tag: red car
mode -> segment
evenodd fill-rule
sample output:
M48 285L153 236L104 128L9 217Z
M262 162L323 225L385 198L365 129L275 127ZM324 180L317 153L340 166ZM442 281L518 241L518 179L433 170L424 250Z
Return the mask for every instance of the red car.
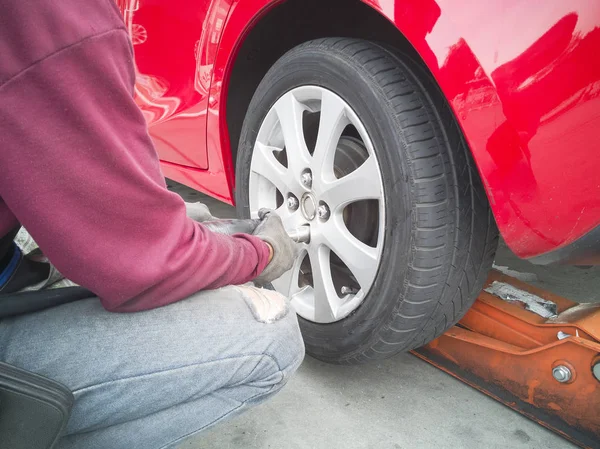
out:
M514 253L535 263L597 264L600 260L600 5L597 0L491 0L117 0L133 40L137 70L136 99L145 116L166 176L236 206L241 216L250 217L262 207L277 208L290 232L307 225L311 234L292 270L274 285L290 297L299 315L308 351L323 360L345 364L383 357L427 343L458 321L474 301L493 262L499 232Z

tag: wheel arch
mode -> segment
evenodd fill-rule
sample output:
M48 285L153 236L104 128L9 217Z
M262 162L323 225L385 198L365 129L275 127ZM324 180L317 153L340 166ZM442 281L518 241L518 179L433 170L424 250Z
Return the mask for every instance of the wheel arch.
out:
M486 141L496 128L490 125L486 130L471 131L473 124L465 122L464 108L473 106L468 92L484 92L485 107L500 105L499 99L492 83L468 45L455 28L447 8L441 9L435 0L392 0L388 1L370 0L266 0L260 1L240 0L232 6L225 29L215 67L214 97L219 95L219 110L220 120L211 126L209 114L209 129L218 129L225 165L230 164L231 169L226 171L233 175L241 126L252 96L261 80L275 61L290 49L305 41L325 37L352 37L375 41L408 54L414 59L421 62L437 82L440 96L448 101L472 153L492 207L496 213L493 192L486 180L486 167L491 167L492 162L486 152ZM235 181L231 175L228 180L233 193ZM434 39L429 39L433 30L439 29Z

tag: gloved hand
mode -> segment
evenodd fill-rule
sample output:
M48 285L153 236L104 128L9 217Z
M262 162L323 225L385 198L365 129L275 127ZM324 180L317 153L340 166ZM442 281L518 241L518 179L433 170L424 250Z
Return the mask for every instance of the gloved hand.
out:
M195 221L200 222L215 220L218 218L212 216L210 211L208 207L204 204L199 202L191 203L185 202L187 216Z
M263 285L281 277L287 271L291 269L298 255L298 247L288 235L284 228L280 217L275 213L268 209L260 209L259 214L261 222L256 228L253 234L270 245L273 250L273 258L261 274L255 280L259 285Z

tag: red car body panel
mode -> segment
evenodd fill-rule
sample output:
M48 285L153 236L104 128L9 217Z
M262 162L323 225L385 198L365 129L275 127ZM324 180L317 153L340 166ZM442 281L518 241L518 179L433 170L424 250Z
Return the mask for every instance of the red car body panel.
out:
M521 257L534 257L568 245L600 224L600 91L600 2L593 0L549 0L541 4L532 0L362 0L395 25L421 55L449 102L464 133L480 173L497 222L507 244ZM138 73L137 100L145 115L160 155L165 175L232 204L233 200L234 174L225 114L229 77L239 48L248 32L277 1L261 0L118 0L133 37Z

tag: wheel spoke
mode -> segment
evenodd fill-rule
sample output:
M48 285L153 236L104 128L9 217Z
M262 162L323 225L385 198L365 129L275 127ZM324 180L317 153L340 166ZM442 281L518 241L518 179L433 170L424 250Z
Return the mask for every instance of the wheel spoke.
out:
M251 165L251 171L269 180L284 196L287 190L288 170L274 157L274 151L282 151L279 149L264 145L259 142L256 142Z
M327 247L321 246L309 247L309 254L312 271L313 280L314 306L315 320L319 322L330 322L336 319L335 311L338 307L334 303L338 297L332 281L331 268L329 259L330 253Z
M325 90L322 95L321 103L320 120L315 150L313 155L314 159L314 170L319 173L326 179L334 179L334 173L333 168L336 149L342 133L347 125L350 123L345 113L346 107L343 101L336 95Z
M292 211L288 208L285 202L274 211L281 217L284 227L288 231L292 231L301 226L306 224L306 220L301 214L300 210ZM258 210L255 216L258 217Z
M292 93L288 93L281 98L275 105L275 109L279 120L285 144L288 163L288 166L295 177L299 177L302 170L309 165L310 157L304 137L302 124L303 118L303 113L306 108L298 101Z
M298 286L298 282L299 278L300 268L306 254L306 251L301 251L299 255L295 261L292 268L275 281L273 281L273 285L276 289L278 291L284 294L289 298L303 289Z
M283 214L282 219L283 224L285 229L289 231L293 231L301 226L306 224L306 219L302 215L300 211L289 212Z
M341 178L331 182L323 181L321 188L322 192L320 198L323 201L327 203L332 210L341 208L353 202L369 199L380 199L382 196L382 186L380 185L378 168L375 160L372 156L367 158L365 162L353 172Z
M363 290L368 290L375 278L378 266L377 253L377 249L365 244L352 235L344 223L341 215L333 218L323 230L322 235L324 242L344 263L350 270Z
M290 221L292 214L286 205L285 202L274 211L281 218L285 228L288 229L285 225L286 221Z

